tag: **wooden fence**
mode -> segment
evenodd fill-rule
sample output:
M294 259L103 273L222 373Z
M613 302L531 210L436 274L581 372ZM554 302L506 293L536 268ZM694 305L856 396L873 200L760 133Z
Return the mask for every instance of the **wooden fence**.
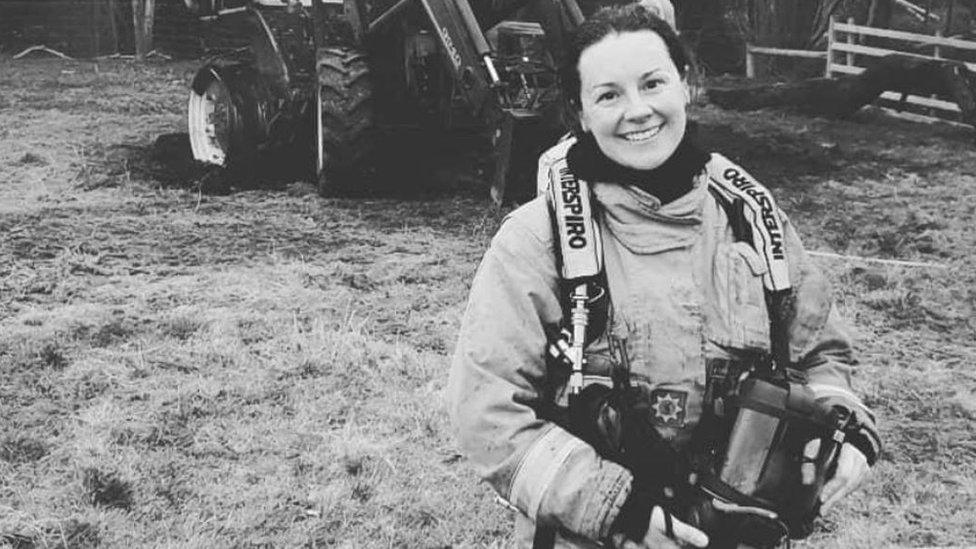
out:
M850 19L846 24L833 19L829 25L827 51L794 50L759 47L747 45L746 59L747 77L755 77L755 55L766 55L825 59L825 77L860 74L873 59L893 54L930 59L944 59L962 62L972 71L976 71L976 63L964 60L967 52L971 58L976 58L976 42L937 35L929 35L857 25ZM879 103L885 106L891 106L892 102L899 103L901 109L907 103L916 114L950 120L958 120L959 108L955 103L934 97L907 95L902 104L902 93L886 91L881 94ZM872 37L878 42L883 42L885 47L874 45L865 45L865 37Z

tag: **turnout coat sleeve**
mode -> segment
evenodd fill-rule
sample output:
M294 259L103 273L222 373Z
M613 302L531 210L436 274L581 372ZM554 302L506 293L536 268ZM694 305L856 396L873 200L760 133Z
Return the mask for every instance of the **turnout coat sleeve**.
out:
M552 235L547 206L542 199L536 199L510 215L494 238L477 271L463 318L448 385L448 408L461 446L481 477L504 499L533 521L594 540L603 539L630 490L631 474L620 465L601 459L592 448L557 425L538 419L532 409L513 400L513 395L520 392L536 394L535 386L545 381L545 324L557 324L561 317Z
M790 275L795 287L795 314L789 330L791 356L797 368L805 373L807 385L813 390L818 400L828 405L841 405L852 412L862 427L855 444L873 462L879 456L881 445L873 413L853 391L851 375L856 362L852 348L852 339L834 304L831 287L825 276L812 262L804 249L794 228L783 213L787 252L790 260Z

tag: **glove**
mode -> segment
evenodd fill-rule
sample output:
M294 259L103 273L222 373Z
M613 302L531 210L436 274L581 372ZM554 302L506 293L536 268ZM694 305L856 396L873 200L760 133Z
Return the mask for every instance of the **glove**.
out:
M619 549L679 549L688 545L703 548L709 544L709 538L705 533L691 526L672 517L659 506L655 506L649 518L645 520L644 533L638 537L632 537L624 532L617 532L611 535L611 541L610 546Z
M845 441L834 461L835 466L820 494L820 512L824 512L841 499L855 490L866 477L871 466L877 461L881 446L880 439L873 427L873 422L869 423L864 422L846 406L833 404L834 411L844 417L848 418L848 425L844 427ZM815 470L810 460L814 459L820 451L821 442L818 438L807 443L804 449L804 462L801 466L801 482L807 486L815 481Z
M821 513L855 490L866 477L870 469L869 460L859 448L850 443L844 443L836 460L836 467L834 472L822 489L820 496L821 505L820 509ZM814 464L805 461L814 459L819 453L821 442L818 438L809 442L804 449L805 462L801 466L801 481L807 485L814 483L815 474Z
M591 384L583 389L569 408L558 406L542 397L519 392L512 397L515 402L531 407L539 418L556 423L594 448L601 457L624 466L633 474L633 493L640 493L647 503L642 514L645 525L652 505L661 505L673 509L677 501L684 501L690 465L660 435L650 420L651 414L649 402L637 388L612 389L599 384Z

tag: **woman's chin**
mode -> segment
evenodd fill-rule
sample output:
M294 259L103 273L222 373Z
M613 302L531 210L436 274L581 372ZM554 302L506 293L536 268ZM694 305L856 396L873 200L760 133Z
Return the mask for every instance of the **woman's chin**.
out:
M667 158L661 155L645 154L634 154L624 158L616 159L617 163L625 167L636 170L651 170L661 166Z
M618 151L616 155L611 156L617 163L629 168L639 170L649 170L658 168L666 162L675 152L677 148L677 143L662 143L659 139L653 143L647 143L642 146L636 146L624 147Z

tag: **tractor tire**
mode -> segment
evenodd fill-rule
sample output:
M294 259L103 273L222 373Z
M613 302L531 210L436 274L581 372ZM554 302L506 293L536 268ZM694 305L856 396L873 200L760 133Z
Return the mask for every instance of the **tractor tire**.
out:
M257 153L251 122L247 116L255 111L248 86L253 80L253 75L247 66L240 64L225 65L206 65L198 71L191 85L188 104L188 133L192 154L195 160L212 167L200 182L201 190L208 193L225 194L234 186L241 186L241 181L249 177L253 170L254 159Z
M318 81L316 102L318 126L316 133L318 190L324 197L355 193L357 184L361 187L368 176L363 161L375 153L377 147L376 120L373 104L373 86L366 54L356 49L339 47L318 48L316 62Z

